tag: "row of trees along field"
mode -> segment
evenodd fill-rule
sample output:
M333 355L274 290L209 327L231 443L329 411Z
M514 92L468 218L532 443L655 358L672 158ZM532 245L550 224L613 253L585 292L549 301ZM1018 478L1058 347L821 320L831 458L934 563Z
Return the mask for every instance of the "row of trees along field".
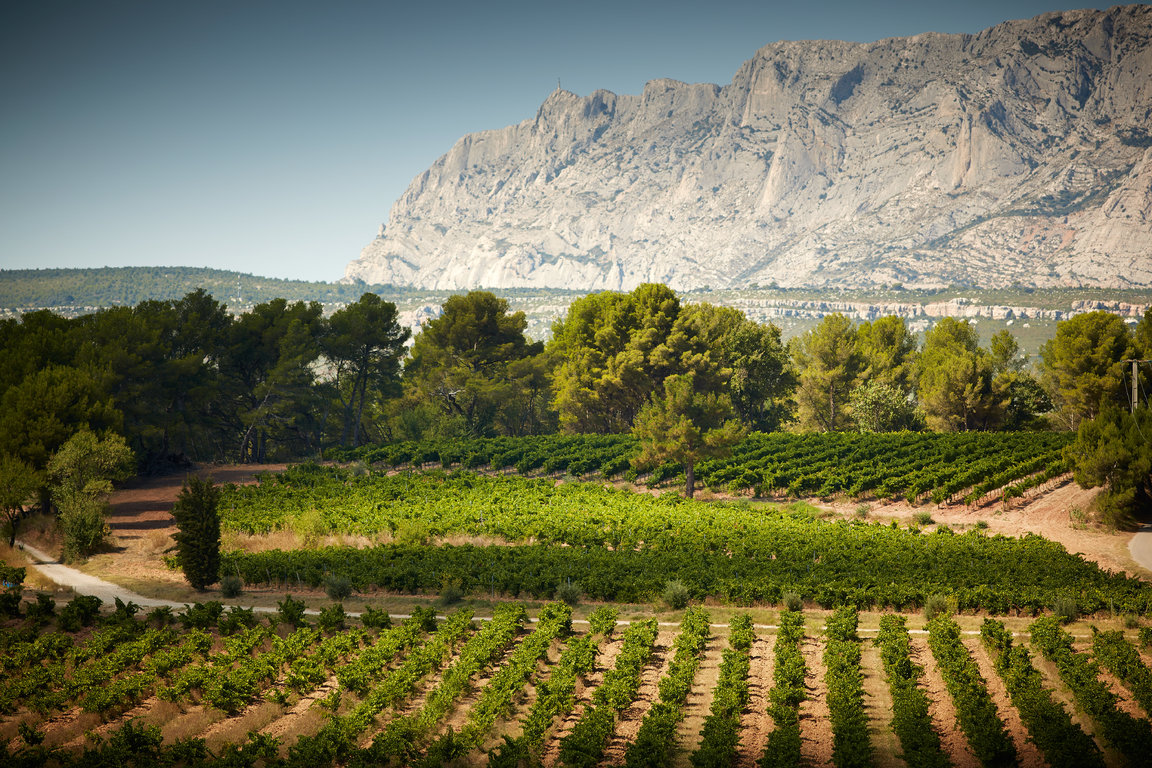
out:
M43 502L99 498L99 482L79 496L57 482L50 494L52 460L77 433L92 432L84 450L112 453L100 483L120 476L123 450L107 441L117 434L143 472L190 460L268 461L318 455L328 448L405 439L567 433L636 432L648 462L676 461L691 478L694 463L722 452L750 430L862 431L1012 429L1045 426L1073 428L1110 406L1127 403L1125 359L1152 356L1152 311L1132 330L1118 316L1096 311L1062 322L1033 369L1009 332L998 333L984 349L972 325L946 317L918 340L899 317L854 324L842 315L829 315L815 329L785 345L777 326L749 321L739 310L702 303L684 305L667 286L647 283L630 292L600 292L574 300L547 343L528 340L523 312L510 313L507 302L481 290L448 298L440 316L424 324L414 338L398 324L396 306L370 293L326 318L317 302L269 301L235 317L202 289L177 300L143 302L67 320L44 310L0 322L0 474L1 503L12 518L28 501L29 476Z

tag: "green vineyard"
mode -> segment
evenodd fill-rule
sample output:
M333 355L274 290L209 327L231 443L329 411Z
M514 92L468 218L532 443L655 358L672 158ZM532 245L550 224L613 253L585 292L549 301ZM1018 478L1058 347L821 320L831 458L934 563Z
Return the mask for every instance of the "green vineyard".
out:
M847 606L823 616L794 610L761 612L762 624L744 612L716 624L707 608L691 607L673 624L646 619L618 624L616 609L604 606L578 621L565 603L549 603L531 617L523 604L505 603L482 621L467 607L439 617L429 608L360 628L350 616L309 626L288 603L266 618L209 603L176 615L166 608L143 614L128 603L101 617L89 599L78 624L44 600L0 627L0 761L7 766L276 766L284 768L340 766L655 766L934 765L974 764L994 768L1043 762L1053 766L1147 765L1152 753L1144 683L1149 649L1132 630L1076 638L1048 617L1030 626L1031 642L990 618L978 633L941 614L929 622L917 650L905 614L862 614ZM945 698L956 711L954 722L929 705ZM1125 672L1112 679L1100 674L1121 664Z
M789 591L827 608L845 604L915 610L932 595L947 595L964 611L1036 613L1067 599L1088 613L1106 609L1144 614L1152 603L1152 589L1141 580L1107 572L1045 538L990 536L975 528L959 534L942 525L930 533L862 520L823 520L805 508L753 506L745 502L697 502L666 494L659 498L589 483L556 483L550 480L444 472L390 474L306 465L264 477L258 485L227 488L221 504L224 529L258 533L283 528L315 536L350 534L373 537L382 543L369 547L317 546L286 551L224 552L223 570L253 584L319 588L331 574L347 578L357 590L381 589L405 593L438 593L450 584L477 595L550 599L561 584L576 582L589 598L612 602L651 601L671 579L685 583L693 597L745 605L777 602ZM487 544L445 542L456 535L492 541Z
M730 457L702 462L696 469L697 478L707 487L720 491L769 495L902 499L914 504L964 501L968 504L1000 498L1013 498L1068 473L1063 451L1075 437L1072 433L1017 432L915 433L776 433L750 435L735 447ZM435 442L407 442L335 452L330 457L342 462L361 461L377 466L419 468L429 465L535 474L639 478L631 463L638 454L637 440L628 435L550 435L518 438L509 437ZM680 467L668 464L647 468L646 481L650 486L683 479Z

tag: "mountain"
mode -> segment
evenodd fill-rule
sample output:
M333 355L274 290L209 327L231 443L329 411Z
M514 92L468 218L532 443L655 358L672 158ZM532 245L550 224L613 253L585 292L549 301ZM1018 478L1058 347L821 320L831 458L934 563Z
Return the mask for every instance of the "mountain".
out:
M1055 286L1145 287L1152 283L1152 5L1043 14L1030 20L1009 21L974 35L924 34L863 44L832 41L778 42L760 49L725 86L655 80L639 95L551 93L531 121L466 136L410 184L377 236L346 269L345 280L445 288L535 286L624 289L652 280L681 289L754 285L867 287L884 285Z

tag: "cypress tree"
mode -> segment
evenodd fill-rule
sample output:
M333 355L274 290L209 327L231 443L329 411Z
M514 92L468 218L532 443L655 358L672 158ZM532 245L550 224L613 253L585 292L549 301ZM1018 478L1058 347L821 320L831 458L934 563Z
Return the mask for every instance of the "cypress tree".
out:
M218 510L220 491L211 481L190 475L186 480L172 510L178 530L174 537L177 544L177 560L191 586L197 590L202 591L219 580L220 554L220 524Z

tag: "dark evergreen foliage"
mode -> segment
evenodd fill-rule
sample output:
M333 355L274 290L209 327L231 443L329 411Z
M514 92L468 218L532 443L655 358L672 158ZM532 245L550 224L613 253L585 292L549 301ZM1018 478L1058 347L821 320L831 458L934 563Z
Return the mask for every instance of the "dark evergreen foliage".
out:
M177 560L191 586L201 591L218 581L220 565L220 522L217 508L221 492L211 481L193 475L186 480L173 509L173 514L178 530L174 537L177 543Z

